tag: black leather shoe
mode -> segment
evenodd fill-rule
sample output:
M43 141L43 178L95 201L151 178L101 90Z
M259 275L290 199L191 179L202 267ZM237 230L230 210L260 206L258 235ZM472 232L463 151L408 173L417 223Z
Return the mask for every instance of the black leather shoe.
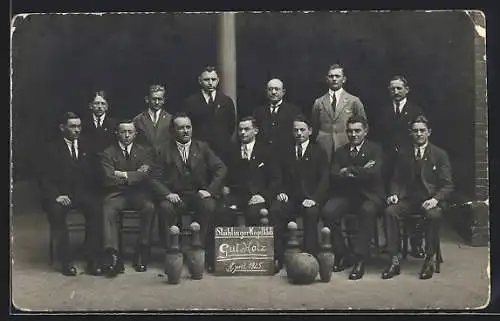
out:
M143 272L147 271L147 266L149 259L150 247L146 245L139 245L136 250L133 261L133 266L136 272Z
M341 255L336 255L334 257L334 261L333 266L332 268L333 272L338 272L342 271L347 268L351 266L352 266L352 260L350 256L346 255L345 256Z
M279 260L275 260L275 264L274 273L275 274L279 273L283 267L283 263Z
M413 257L418 258L424 258L425 256L425 251L423 248L422 243L422 239L420 239L412 238L410 241L411 250L409 254Z
M427 257L423 265L420 273L419 276L420 279L431 279L434 273L434 262L432 258Z
M364 261L360 260L355 263L353 268L349 276L349 279L352 280L357 280L362 278L365 272L365 268Z
M77 275L77 271L76 269L71 263L67 263L62 266L61 273L65 276L75 276Z
M398 264L392 263L382 274L381 278L384 279L390 279L397 275L401 274L400 273L401 267L400 269L400 264Z
M98 260L90 260L87 262L86 269L86 273L92 275L98 276L102 274L102 269L100 265L97 261Z

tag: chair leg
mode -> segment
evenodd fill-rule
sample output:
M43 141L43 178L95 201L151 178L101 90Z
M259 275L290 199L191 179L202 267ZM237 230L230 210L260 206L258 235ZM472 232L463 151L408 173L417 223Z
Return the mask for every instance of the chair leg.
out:
M403 227L403 232L401 236L402 238L402 258L405 259L407 258L408 252L408 238L409 236L407 231L405 227Z
M51 228L49 231L49 264L52 265L53 265L54 259L54 245L55 245L53 233Z
M440 240L438 240L438 242L436 246L436 260L435 271L436 273L440 273L440 264L444 262L443 259L440 244Z
M123 256L123 240L122 236L123 226L123 216L120 212L117 216L118 224L118 250L120 254L121 252Z

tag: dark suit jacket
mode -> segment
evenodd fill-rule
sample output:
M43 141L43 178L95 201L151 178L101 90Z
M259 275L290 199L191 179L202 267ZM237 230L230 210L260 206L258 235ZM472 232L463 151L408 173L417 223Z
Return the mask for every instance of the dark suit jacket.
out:
M172 134L170 130L172 115L164 110L161 111L158 122L155 126L149 115L148 110L146 110L135 116L133 120L135 125L138 132L136 140L137 143L151 147L155 153L158 153L162 146L168 143Z
M104 184L107 197L110 197L128 191L134 190L139 191L143 191L147 189L147 181L150 176L152 170L153 154L152 150L148 147L135 143L133 143L130 154L130 159L127 161L119 144L115 142L101 153L101 163L104 173ZM114 176L114 171L123 171L127 172L127 180ZM143 165L148 165L151 169L145 173L137 170Z
M295 145L289 147L282 164L282 182L280 192L284 192L295 201L301 201L307 198L313 200L321 206L326 200L328 195L329 179L328 171L329 171L327 156L324 150L320 148L317 144L310 140L309 144L304 153L302 160L298 161L296 157Z
M259 130L257 137L257 141L263 142L271 145L274 152L280 153L288 150L288 147L294 143L293 132L293 120L300 112L299 108L293 105L283 101L278 110L278 118L277 123L273 126L269 104L258 107L255 109L254 114ZM272 130L274 126L277 130Z
M115 132L117 124L117 120L110 117L106 114L101 128L96 128L94 122L93 118L92 113L89 113L82 118L82 136L86 138L90 145L90 147L95 154L103 151L109 146L115 142L116 136Z
M91 165L91 157L89 143L81 137L78 141L78 160L74 161L72 158L66 143L62 137L60 137L46 146L43 165L42 176L40 182L42 196L42 200L45 205L47 201L54 202L57 197L61 195L68 195L71 199L78 198L87 194L93 194L93 183L92 179L96 174L95 167Z
M445 205L451 194L454 188L452 177L452 172L450 163L446 152L433 144L429 143L427 146L423 156L423 165L421 171L421 179L428 192L429 198L433 197L439 201L440 205ZM400 199L411 196L411 191L408 190L414 176L415 157L413 147L399 152L394 175L390 185L390 195L397 194Z
M409 99L404 106L399 117L395 115L393 103L390 102L381 110L379 120L375 125L375 132L379 133L380 140L386 153L394 153L401 149L411 148L412 144L412 140L409 134L410 122L414 120L418 116L423 114L421 107L413 103Z
M228 150L228 146L235 131L235 123L236 119L234 103L232 99L221 92L217 89L214 104L208 105L203 95L200 91L192 95L185 100L182 109L191 119L193 127L193 138L209 143L210 147L223 161L227 161Z
M250 157L248 169L241 169L241 144L231 144L231 151L228 163L227 162L228 172L225 184L233 190L237 190L248 196L249 198L253 195L258 194L264 197L268 201L274 198L279 188L281 175L281 170L278 163L273 160L269 146L261 142L255 142L254 148Z
M336 150L333 156L331 171L331 184L334 195L344 196L348 197L352 196L361 195L379 205L383 204L383 200L385 195L381 172L383 156L381 147L377 144L366 139L354 160L350 155L350 149L351 147L349 143ZM349 177L340 176L340 169L348 167L348 171L355 176ZM372 167L363 168L370 161L376 162Z
M196 191L200 189L204 189L211 193L214 197L219 197L223 186L223 181L227 172L226 166L214 153L205 142L192 140L188 158L188 165L194 178L196 186ZM157 160L153 169L152 182L153 191L161 198L171 193L180 193L180 181L182 176L183 166L182 159L176 145L175 141L173 140L161 149Z

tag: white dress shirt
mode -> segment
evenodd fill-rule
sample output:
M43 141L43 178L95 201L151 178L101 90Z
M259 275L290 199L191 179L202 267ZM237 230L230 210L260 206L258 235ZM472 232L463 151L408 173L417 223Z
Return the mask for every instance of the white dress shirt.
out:
M103 116L97 117L94 113L93 115L92 113L94 122L96 129L100 125L102 126L105 116L105 114L101 115Z
M73 155L72 154L72 147L74 141L75 150L76 154L76 158L78 159L79 153L78 143L78 139L73 140L75 141L68 140L68 139L64 137L64 141L65 141L69 150L71 156L75 156Z
M426 146L427 148L428 143L423 144L425 145L419 146L415 146L414 149L414 156L417 157L418 153L418 149L420 149L420 152L423 159L423 157L425 152Z
M190 141L184 144L181 143L177 141L176 142L177 147L183 161L186 162L189 158L189 152L191 143L191 139Z
M131 143L127 146L124 145L120 142L118 142L119 145L122 151L126 148L129 155L131 154L131 150L133 143Z
M206 93L206 92L202 90L202 94L205 99L205 100L208 105L209 101L211 95L212 97L212 101L215 101L216 92L214 89L214 91L210 93Z
M351 146L350 148L350 152L351 152L355 149L356 149L356 153L357 155L360 151L360 150L364 143L364 140L362 143L356 146Z
M160 116L161 110L161 108L156 111L156 112L150 109L148 109L148 112L151 119L154 124L155 124L155 126L158 121ZM156 113L156 117L155 119L155 115Z
M399 106L396 105L396 102L393 102L394 111L396 114L396 108L400 107L399 108L399 113L401 113L403 108L407 101L407 98L402 99L399 103Z
M253 150L255 144L255 140L253 140L253 141L246 144L241 144L241 156L243 160L244 156L244 149L246 145L247 155L247 160L250 160Z
M331 89L329 89L330 106L333 100L333 95L335 95L336 101L336 106L334 107L337 107L340 100L340 96L343 91L343 88L338 89L340 90L334 91Z
M306 149L309 143L309 139L305 141L306 142L301 143L302 149L302 155L299 156L302 158L304 156ZM296 144L295 149L295 153L297 157L298 155L298 147Z
M273 108L275 113L277 113L279 110L279 106L282 104L283 100L280 100L279 102L273 105L272 103L270 106L270 112L273 113Z

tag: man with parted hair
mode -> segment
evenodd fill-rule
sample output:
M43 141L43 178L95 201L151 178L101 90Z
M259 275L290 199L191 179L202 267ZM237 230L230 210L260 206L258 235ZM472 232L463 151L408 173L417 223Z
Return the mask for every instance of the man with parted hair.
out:
M256 124L256 119L250 115L239 120L237 133L238 135L238 142L231 145L228 161L226 164L228 168L228 173L225 180L225 185L223 190L226 197L226 203L229 208L244 210L246 221L246 225L259 225L260 210L265 208L269 209L271 202L275 197L280 183L280 167L273 159L269 146L261 142L256 142L256 136L259 130ZM223 218L227 226L236 225L235 216L233 212L229 210L227 217Z
M442 217L442 211L446 208L454 187L452 179L452 171L447 152L428 141L432 131L425 116L418 116L410 123L410 135L413 142L409 149L399 150L393 177L390 184L385 213L387 228L387 249L392 258L390 264L382 274L382 279L389 279L400 274L399 241L399 221L409 214L419 213L426 217L425 236L425 260L419 275L420 279L428 279L433 277L436 261L437 248L439 240L439 230Z
M228 147L231 142L235 132L236 112L233 100L228 96L223 93L217 88L220 80L217 70L212 66L206 66L202 71L198 78L198 82L200 86L200 90L187 98L182 105L182 111L186 113L191 119L193 126L193 138L207 142L212 150L224 161L227 161L228 151Z
M343 66L339 64L334 64L329 67L326 77L326 82L329 88L328 92L314 101L311 116L317 142L326 151L329 161L335 150L349 142L345 131L347 119L354 115L359 115L366 118L364 106L359 98L349 93L343 88L347 80Z
M153 153L150 147L135 143L137 133L133 120L120 120L115 131L117 137L116 141L101 153L101 164L104 174L104 198L103 205L104 227L104 248L103 271L106 275L113 277L124 270L123 261L123 253L119 253L119 226L117 222L117 217L123 209L137 210L139 214L139 232L133 262L134 269L138 272L146 272L150 254L150 235L154 213L154 207L148 187L153 159Z
M92 180L97 174L91 163L91 149L88 142L81 137L81 118L73 112L65 112L59 124L61 136L49 143L46 149L46 161L43 166L41 181L42 204L48 215L51 230L54 237L57 257L60 264L62 274L66 276L76 276L78 272L72 262L74 256L70 250L69 235L66 222L66 215L70 209L79 209L85 217L86 248L85 255L87 262L86 270L89 274L98 275L102 272L98 256L100 252L102 237L102 215L99 195L96 195Z
M331 189L331 197L322 210L322 219L331 230L332 240L335 257L332 271L339 272L354 264L348 279L355 280L363 277L365 270L365 263L369 253L369 248L378 212L383 207L384 189L381 173L382 163L382 150L380 146L366 138L369 130L367 119L359 114L349 117L346 123L346 133L349 142L336 150L333 157L330 173ZM345 240L341 230L341 218L348 213L357 214L358 229L354 238L352 251L346 247Z
M156 155L161 148L161 147L169 141L171 132L170 127L172 115L163 108L166 99L166 91L164 85L154 84L149 87L149 94L144 98L147 105L147 109L136 116L133 119L138 134L137 138L137 142L151 147Z

